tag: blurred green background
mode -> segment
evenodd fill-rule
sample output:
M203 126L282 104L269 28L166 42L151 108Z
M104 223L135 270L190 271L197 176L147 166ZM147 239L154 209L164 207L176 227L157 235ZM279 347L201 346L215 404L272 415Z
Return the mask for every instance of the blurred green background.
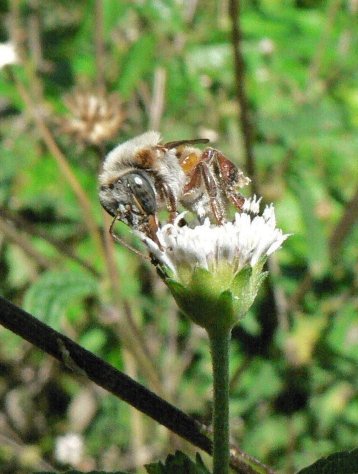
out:
M0 70L0 293L202 421L210 424L212 388L208 343L204 333L178 314L175 304L149 264L108 238L109 221L97 200L97 176L105 153L118 143L150 129L159 129L165 141L205 136L240 167L247 170L247 157L237 94L238 80L243 87L252 123L251 143L257 177L255 184L266 202L276 203L278 226L293 235L270 263L270 278L244 322L234 330L231 348L231 438L241 448L281 472L289 474L334 451L350 449L357 445L358 417L357 221L358 199L358 1L252 0L240 1L241 49L246 68L241 78L235 75L231 34L232 24L228 1L166 0L41 1L1 0L0 42L15 41L22 59L9 73ZM139 466L166 456L178 448L192 454L194 449L91 383L77 380L69 371L0 326L0 467L2 474L74 467L83 470L99 469L143 472ZM62 445L77 446L71 465L64 463L60 453ZM140 250L141 246L122 224L116 230L130 244Z

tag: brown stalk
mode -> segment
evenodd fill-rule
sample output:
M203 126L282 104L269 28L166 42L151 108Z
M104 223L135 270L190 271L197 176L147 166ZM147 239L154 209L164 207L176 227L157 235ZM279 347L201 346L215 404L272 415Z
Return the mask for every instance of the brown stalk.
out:
M160 124L163 113L164 105L165 94L166 74L166 70L162 67L158 66L154 72L154 78L152 96L151 102L149 106L149 129L156 130L160 129Z
M96 225L90 202L86 194L77 178L73 172L65 156L58 146L49 129L46 125L42 116L38 109L43 107L36 106L29 95L21 81L16 76L10 67L8 70L11 79L15 84L20 95L32 117L40 133L42 139L57 163L62 174L76 196L83 212L83 218L86 226L96 246L98 254L104 256L104 252L100 232Z
M100 255L102 256L104 262L114 264L114 259L109 259L102 241L100 232L92 216L92 211L91 204L87 196L72 170L65 157L57 145L50 131L46 125L43 119L36 109L29 95L21 82L16 77L9 67L9 73L10 77L14 82L25 104L32 115L37 126L41 134L42 138L58 164L61 171L74 192L82 208L85 223ZM131 335L131 330L122 325L122 341L126 346L137 358L139 353L139 365L150 380L158 380L159 377L152 375L156 373L154 366L145 354L133 335ZM119 287L115 287L115 283L112 283L114 290L114 294L119 294ZM147 374L147 367L150 367ZM136 341L132 343L129 341Z
M358 186L352 198L347 204L344 211L340 219L332 233L331 237L329 241L329 245L330 255L333 261L337 259L337 253L341 248L344 241L358 220Z

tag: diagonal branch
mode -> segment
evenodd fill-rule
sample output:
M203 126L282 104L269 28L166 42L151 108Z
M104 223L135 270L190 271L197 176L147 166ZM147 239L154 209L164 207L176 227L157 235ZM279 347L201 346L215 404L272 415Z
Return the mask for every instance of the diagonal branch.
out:
M112 366L80 346L70 339L41 322L26 312L0 296L0 323L5 327L63 363L77 374L84 376L129 404L210 455L212 452L212 442L204 433L204 428L201 424ZM275 474L271 469L237 448L231 448L231 465L236 472L243 474Z

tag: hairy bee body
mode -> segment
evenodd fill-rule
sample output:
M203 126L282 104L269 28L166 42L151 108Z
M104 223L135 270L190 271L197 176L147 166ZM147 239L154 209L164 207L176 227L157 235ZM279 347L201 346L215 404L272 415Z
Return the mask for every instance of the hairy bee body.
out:
M219 224L225 221L226 207L230 201L239 211L245 200L237 190L250 181L240 170L219 151L212 148L201 149L191 146L198 143L208 143L207 139L182 140L161 144L160 133L153 131L149 131L117 146L107 155L99 178L100 188L99 198L102 205L115 219L121 220L135 229L146 233L152 236L156 234L158 224L157 217L158 210L165 206L169 212L171 221L177 215L179 203L195 214L199 221L203 221L205 217L210 216Z

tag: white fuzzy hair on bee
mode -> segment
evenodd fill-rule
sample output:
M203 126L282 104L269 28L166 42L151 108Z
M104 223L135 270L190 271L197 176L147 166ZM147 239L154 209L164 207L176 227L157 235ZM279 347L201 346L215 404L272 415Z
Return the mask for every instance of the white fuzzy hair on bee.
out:
M170 187L175 199L179 199L185 182L185 175L181 167L175 154L175 149L160 150L155 148L161 143L161 137L159 132L155 131L149 131L120 144L110 152L106 157L103 166L103 170L99 178L100 185L105 185L112 182L121 175L139 169L141 169L149 173L147 177L151 179L158 177ZM149 168L138 166L138 161L134 158L146 149L154 153L154 158Z
M103 166L103 172L99 178L102 184L103 180L107 180L110 175L114 175L119 171L123 170L125 166L132 167L132 159L135 154L142 149L158 145L161 139L160 133L156 131L148 131L116 146L113 150L109 152L105 159Z

